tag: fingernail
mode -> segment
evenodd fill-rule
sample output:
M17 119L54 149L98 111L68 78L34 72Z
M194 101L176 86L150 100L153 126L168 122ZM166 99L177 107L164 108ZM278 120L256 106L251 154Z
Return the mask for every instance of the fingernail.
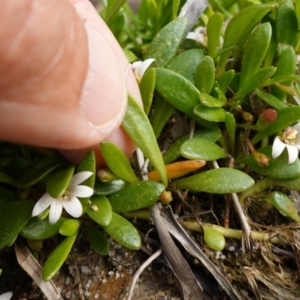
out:
M127 98L124 79L122 72L118 64L118 60L108 42L98 31L87 22L86 21L85 26L88 38L89 64L87 76L83 87L80 105L81 103L82 110L91 125L105 134L111 133L121 122L126 110Z

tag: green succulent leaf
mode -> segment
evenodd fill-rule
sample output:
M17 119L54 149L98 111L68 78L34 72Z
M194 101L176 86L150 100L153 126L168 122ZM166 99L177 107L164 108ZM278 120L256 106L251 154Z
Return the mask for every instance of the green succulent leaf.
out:
M142 109L136 101L129 95L128 100L128 105L125 116L122 123L122 126L130 137L141 150L144 154L150 161L154 167L159 173L163 183L166 187L168 181L165 166L154 134L150 123L146 115Z
M161 67L167 65L170 61L176 54L182 42L185 37L186 32L188 23L186 18L177 18L177 19L168 24L159 31L153 39L147 51L145 58L155 58L157 66Z
M234 77L235 73L236 72L232 69L223 73L218 79L219 86L223 93L227 93L226 92L230 84Z
M52 224L49 223L49 219L47 218L41 220L37 218L32 218L21 231L21 235L28 239L35 240L41 240L49 238L59 233L59 229L63 223L68 219L65 218L60 218L56 223Z
M46 187L47 191L51 197L56 198L58 198L62 196L66 190L72 178L75 169L73 165L72 165L67 168L61 169L63 170L58 171L52 175L51 176L47 181Z
M94 191L94 195L100 195L107 196L112 194L124 188L128 183L121 179L117 179L109 182L101 182L97 180L95 184Z
M277 208L282 214L291 218L297 222L299 222L300 220L300 218L297 210L294 203L288 196L281 192L276 191L272 193L271 193L269 197L273 206Z
M131 183L138 180L136 176L133 171L128 159L122 151L122 150L112 143L110 142L102 142L100 145L101 152L108 166L114 174L115 174L122 179Z
M204 239L207 245L212 249L216 251L221 251L225 248L226 242L226 241L224 237L220 232L213 228L209 226L204 226L206 225L202 226L204 233Z
M146 115L148 115L152 104L153 95L155 86L156 76L155 69L153 68L149 68L145 73L142 77L142 78L139 84L139 88L140 90L144 108Z
M272 30L270 23L264 23L257 26L253 31L249 37L246 43L242 61L241 72L240 84L241 86L248 80L257 72L261 65L264 59L268 49L271 40Z
M229 49L226 51L224 51L220 58L219 66L223 70L225 66L227 59L231 52L231 47L242 41L244 37L249 35L249 34L253 29L268 12L273 9L279 5L276 3L269 3L271 4L251 5L243 9L233 16L233 18L229 22L226 28L224 36L224 40L223 49Z
M184 77L191 82L194 83L194 80L197 67L198 63L203 59L204 55L202 50L198 49L190 49L185 51L174 57L166 67L166 68L175 72L179 74Z
M91 199L91 203L87 208L86 212L89 217L97 223L102 226L107 226L110 224L112 217L112 208L110 203L106 197L104 196L96 196L94 195Z
M224 17L222 14L217 12L210 17L206 27L208 44L207 48L209 56L213 57L217 50L220 45L220 40Z
M236 121L234 116L232 113L226 112L225 117L225 124L229 139L230 147L231 151L234 151L235 147L235 143L236 127Z
M220 107L224 106L225 102L209 95L204 93L201 93L199 97L200 98L200 102L205 106L210 107Z
M235 169L227 168L221 168L217 169L214 169L201 173L181 179L173 181L178 189L189 189L193 191L221 194L233 193L240 192L245 190L254 184L254 180L250 176L245 173Z
M77 230L77 233L71 236L66 237L55 249L48 257L43 267L42 276L44 281L48 281L52 279L60 269L63 264L67 258L75 242L78 232Z
M139 250L141 246L141 238L137 230L129 221L117 214L113 212L112 219L109 225L108 226L103 228L109 235L119 243L129 249L134 250Z
M257 89L255 93L256 93L258 97L262 99L266 104L276 109L276 110L280 110L280 109L288 107L288 105L277 98L271 94L264 92L258 89Z
M23 175L21 179L20 185L24 188L26 188L33 185L42 179L51 172L57 168L63 165L65 162L63 159L55 157L44 157L42 158L37 160L32 163L26 170Z
M264 138L277 133L283 130L297 122L300 118L300 107L286 107L288 108L283 108L278 111L276 121L272 123L265 129L261 131L256 133L252 140L252 144L255 144Z
M224 109L220 107L209 107L205 106L202 104L198 104L194 109L194 114L203 119L207 121L216 122L224 122L225 120L225 113L226 113Z
M0 250L7 245L10 245L17 237L26 224L30 219L34 203L30 201L0 201L0 226L1 230L0 237Z
M105 256L109 254L109 243L107 238L98 230L94 227L92 226L88 226L87 229L87 237L93 250L97 253L101 255Z
M282 154L278 157L276 159L270 159L268 166L263 167L259 166L252 154L249 155L242 161L247 164L251 169L259 174L273 178L280 179L290 179L300 177L300 161L298 158L293 164L288 164L288 153L285 149ZM257 151L264 154L270 158L272 157L272 146L267 146L262 148Z
M183 157L190 159L201 159L206 161L210 161L215 160L222 158L226 158L226 154L222 148L217 145L213 142L204 138L194 138L188 140L184 142L180 148L180 152Z
M155 203L159 198L160 194L164 191L165 187L160 183L152 181L144 181L140 182L132 183L123 189L109 197L109 201L112 207L113 211L118 212L124 212L131 211L147 207Z
M65 221L64 221L61 226L60 225L59 232L60 234L65 236L69 236L73 235L78 231L81 224L81 221L76 219L69 219Z
M189 81L182 76L170 70L165 69L161 68L156 68L156 88L159 93L172 105L179 110L186 114L191 118L195 120L206 128L212 130L216 130L217 126L212 122L208 122L196 116L193 112L195 106L199 104L199 97L200 93L194 85Z
M209 56L205 56L199 63L196 70L195 77L195 85L200 92L203 93L210 94L212 88L215 80L215 65L213 59Z
M174 161L181 156L180 149L181 145L186 141L190 139L189 134L186 134L177 139L167 150L164 155L163 159L164 159L165 164L168 164ZM221 135L219 131L214 131L200 130L194 132L194 137L197 138L204 138L213 142L215 142L219 139Z

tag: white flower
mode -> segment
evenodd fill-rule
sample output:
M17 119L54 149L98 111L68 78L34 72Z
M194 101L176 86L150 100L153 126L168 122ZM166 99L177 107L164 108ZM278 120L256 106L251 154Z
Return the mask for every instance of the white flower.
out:
M194 31L189 32L187 35L186 39L190 39L194 40L202 45L206 47L207 45L207 35L206 28L202 26L200 26L196 28L195 27Z
M281 136L276 136L276 137L273 143L272 150L272 156L274 159L278 157L283 152L285 148L287 148L288 154L288 163L291 164L295 162L298 157L299 152L300 148L300 123L297 123L297 124L284 130L284 131Z
M0 300L10 300L13 294L12 292L7 292L1 295L0 296Z
M156 59L150 58L143 61L137 61L132 63L131 66L132 69L138 81L139 81L144 74L145 72L155 60Z
M38 201L35 205L32 212L32 217L37 216L50 206L49 221L52 224L57 222L61 215L63 207L72 217L77 218L82 215L82 207L81 203L77 197L83 198L92 196L94 192L92 188L82 185L78 185L90 177L93 173L88 171L84 171L78 173L73 176L64 194L60 197L56 199L50 196L47 191Z

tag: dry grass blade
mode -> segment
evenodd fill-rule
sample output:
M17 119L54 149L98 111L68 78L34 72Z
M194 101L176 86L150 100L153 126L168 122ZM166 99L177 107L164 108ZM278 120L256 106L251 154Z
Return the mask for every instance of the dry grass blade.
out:
M241 300L240 296L237 293L231 285L219 270L206 256L196 244L195 244L182 227L175 219L171 210L171 207L166 207L160 211L162 215L169 232L180 242L187 252L199 260L211 274L220 285L227 294L232 300Z
M17 260L19 264L27 273L34 281L37 284L48 300L62 300L62 298L56 287L52 281L45 282L42 278L42 269L40 265L33 256L25 245L24 243L16 242L15 245L15 251Z

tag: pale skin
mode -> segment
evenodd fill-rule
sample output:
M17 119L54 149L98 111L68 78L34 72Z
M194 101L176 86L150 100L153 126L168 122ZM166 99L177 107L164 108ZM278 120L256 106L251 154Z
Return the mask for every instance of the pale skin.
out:
M131 94L140 102L140 96L137 84L130 67L118 43L88 0L4 0L0 12L0 32L0 140L59 149L69 159L78 162L87 149L95 148L98 158L98 165L102 162L99 152L99 143L104 140L109 140L118 145L128 156L135 147L120 127L126 109L127 93Z

